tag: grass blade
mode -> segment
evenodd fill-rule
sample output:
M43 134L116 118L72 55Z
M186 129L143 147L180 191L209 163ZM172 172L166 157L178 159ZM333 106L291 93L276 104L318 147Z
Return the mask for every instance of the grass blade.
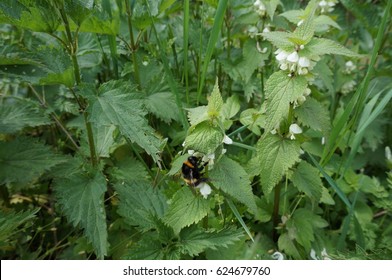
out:
M184 69L184 73L186 93L186 100L188 106L189 104L189 86L188 65L188 53L189 33L189 19L190 21L189 12L189 0L184 0L184 20L183 25L184 23L183 36L183 49Z
M241 216L233 202L228 198L226 196L226 200L229 206L236 217L244 229L245 231L253 242L254 242L254 240L251 234L249 229L243 220Z
M229 0L219 0L218 6L217 9L214 20L214 24L211 33L208 43L207 48L206 54L203 60L203 64L201 77L198 90L197 97L197 103L199 103L200 97L204 86L205 78L208 66L210 62L216 43L218 39L221 28L225 14L226 9L228 1Z
M392 0L389 0L383 16L381 24L379 28L372 54L370 62L365 77L361 83L358 89L350 101L344 112L337 122L332 130L322 155L321 164L324 166L330 159L334 153L338 146L338 145L344 136L346 131L347 131L355 124L360 112L363 110L367 90L370 80L372 73L373 75L375 63L378 56L378 53L381 47L385 31L386 31L387 23L392 5ZM354 117L350 120L350 116L354 111Z

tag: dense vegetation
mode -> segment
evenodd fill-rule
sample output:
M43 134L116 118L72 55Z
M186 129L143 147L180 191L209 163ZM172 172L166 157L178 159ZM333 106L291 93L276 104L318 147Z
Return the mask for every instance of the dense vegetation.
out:
M266 259L281 257L292 259L392 259L392 142L391 1L321 0L302 1L274 0L208 0L204 1L146 0L1 0L0 7L0 252L2 259ZM181 179L181 167L190 154L199 158L203 167L200 185L186 184Z

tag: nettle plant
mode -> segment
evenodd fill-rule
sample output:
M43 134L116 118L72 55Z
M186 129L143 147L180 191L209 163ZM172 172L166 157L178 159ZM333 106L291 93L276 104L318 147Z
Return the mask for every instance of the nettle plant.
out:
M380 14L374 16L379 22L377 37L369 49L336 22L346 10L370 25L365 16L349 1L311 1L303 8L296 1L260 0L179 1L169 0L112 1L44 0L3 0L0 5L0 187L0 250L3 258L17 258L208 259L312 258L351 257L349 252L377 252L376 257L387 255L392 245L390 220L392 189L392 174L366 174L363 170L375 166L366 154L384 149L389 125L380 121L392 95L390 79L377 76L371 81L373 68L382 68L390 62L387 55L376 65L378 52L389 44L383 38L392 1L389 1L381 20ZM196 187L181 181L181 167L190 155L201 159L203 183ZM392 167L391 151L386 147L387 171ZM349 49L327 37L346 41ZM371 59L356 52L371 52ZM375 34L365 33L367 39Z

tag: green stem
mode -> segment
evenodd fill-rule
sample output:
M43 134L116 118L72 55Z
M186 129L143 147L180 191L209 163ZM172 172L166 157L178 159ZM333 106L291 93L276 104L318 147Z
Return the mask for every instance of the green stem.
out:
M274 199L273 218L273 230L272 237L275 242L278 240L278 236L277 229L276 229L279 223L279 214L280 198L281 184L279 184L275 187L274 192Z
M123 0L125 1L127 17L128 26L130 38L132 52L132 57L135 75L135 77L138 87L139 90L141 90L141 83L139 71L139 67L137 61L136 48L137 50L133 34L132 21L132 11L128 0Z
M65 28L69 45L68 50L72 60L76 84L78 87L81 83L81 79L80 70L78 63L77 56L77 34L75 34L75 38L73 38L67 16L63 8L58 8L63 21ZM92 128L91 124L88 120L88 114L85 110L84 106L80 106L84 104L79 103L80 109L83 110L83 115L86 128L91 158L91 162L93 166L97 166L98 162L96 152L95 144L93 136Z
M183 49L184 69L185 84L186 96L186 100L188 107L189 105L189 85L188 64L188 53L189 33L189 17L190 19L189 12L190 12L189 5L189 0L184 0L184 19L183 26L184 24L183 43Z

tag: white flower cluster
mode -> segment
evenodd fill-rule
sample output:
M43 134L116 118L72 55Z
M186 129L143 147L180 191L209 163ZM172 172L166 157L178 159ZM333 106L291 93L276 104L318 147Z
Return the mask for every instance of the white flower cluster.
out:
M353 91L354 91L356 85L357 85L356 81L352 80L351 80L347 82L342 85L341 92L343 94L347 94Z
M260 0L256 0L253 5L256 11L256 13L260 15L260 16L264 16L266 13L266 7L264 3Z
M277 61L278 59L280 69L283 70L288 70L291 72L296 72L300 75L304 75L308 74L309 70L313 69L316 63L309 58L304 56L300 57L298 53L299 52L295 50L291 53L281 49L279 49L275 51L276 57ZM305 47L302 45L298 48L302 49Z
M293 107L295 108L301 105L306 101L306 97L307 97L311 94L311 90L308 88L306 88L303 94L301 96L300 95L296 101L294 101Z
M351 61L347 61L345 64L345 68L344 73L349 74L351 74L355 69L356 71L356 65L350 60Z
M334 6L335 6L337 1L335 0L331 0L327 1L325 0L321 0L318 5L321 10L321 13L332 12L334 10Z

